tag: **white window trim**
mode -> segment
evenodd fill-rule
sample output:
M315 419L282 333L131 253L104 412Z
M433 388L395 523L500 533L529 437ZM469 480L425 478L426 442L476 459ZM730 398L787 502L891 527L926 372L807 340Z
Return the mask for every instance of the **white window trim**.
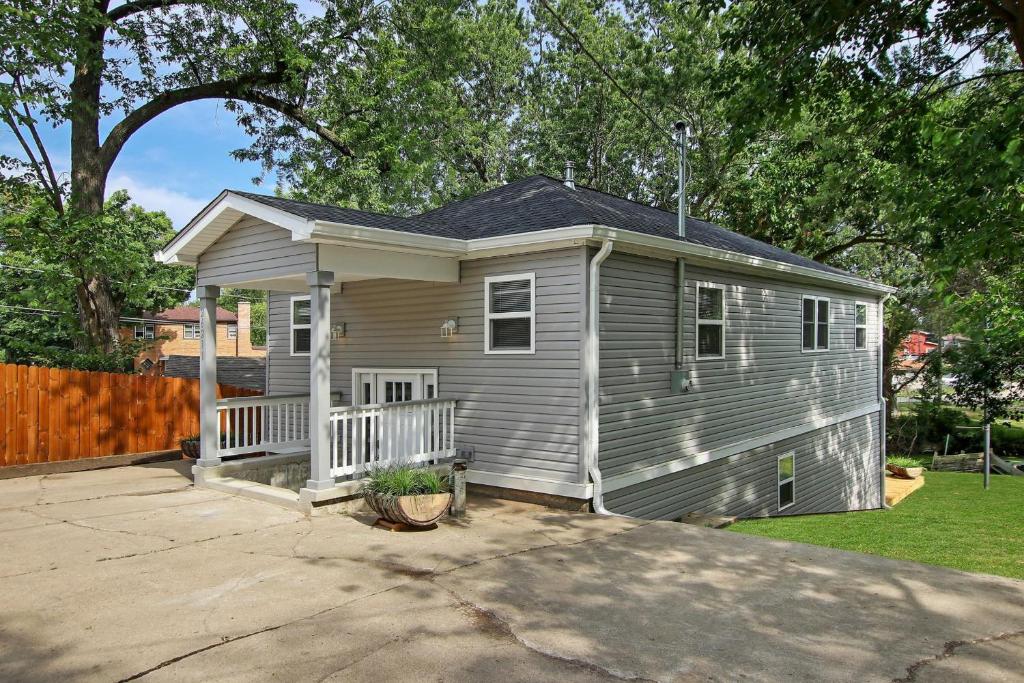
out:
M294 303L297 301L311 301L311 295L292 295L289 301L289 347L291 356L300 357L309 357L312 352L296 352L294 345L295 336L293 332L297 329L308 329L311 331L313 311L310 304L310 323L296 325L294 321Z
M202 331L199 323L183 323L183 338L187 340L200 340Z
M799 341L801 352L806 353L823 353L831 350L831 334L833 326L832 322L833 316L833 308L829 297L810 295L804 295L801 297L800 312L800 337ZM814 310L814 349L809 349L803 347L803 327L804 323L803 314L803 308L805 300L811 300L815 301ZM817 344L818 314L818 301L824 301L828 303L828 345L823 348L819 348Z
M707 282L695 282L694 333L694 358L699 361L708 360L721 360L725 358L726 338L726 293L724 285ZM722 317L718 320L703 320L699 318L699 296L701 288L708 289L716 289L722 291ZM699 355L699 328L701 324L721 325L721 353L717 355Z
M134 325L133 336L135 340L155 340L155 325L151 323L140 323ZM142 331L142 336L139 335L140 328Z
M777 458L776 479L777 501L777 505L779 512L795 505L796 499L796 488L795 484L796 468L796 460L794 451L790 451L779 455ZM779 467L782 459L792 456L793 464L793 475L784 480L779 480ZM785 505L782 505L781 496L781 491L783 484L793 482L792 492L793 490L792 501Z
M484 277L484 301L485 305L484 318L484 353L490 355L527 355L535 353L536 326L536 309L535 272L518 274ZM490 306L491 299L490 292L491 284L519 280L528 280L530 284L530 294L531 306L528 314L520 312L502 313L490 313ZM529 349L490 349L490 320L495 319L518 319L521 318L530 318L530 344Z
M364 375L370 375L371 393L376 392L377 376L381 374L406 374L419 375L421 379L428 378L434 385L434 399L439 397L438 368L352 368L352 374L351 393L353 406L364 405L362 398L362 379Z
M856 301L854 304L854 346L855 350L868 350L868 317L871 310L868 302L860 301ZM856 312L858 306L864 306L865 310L865 323L862 325L857 324ZM864 329L864 346L857 346L857 329Z
M228 324L226 331L226 339L237 339L238 332L238 328L237 324Z

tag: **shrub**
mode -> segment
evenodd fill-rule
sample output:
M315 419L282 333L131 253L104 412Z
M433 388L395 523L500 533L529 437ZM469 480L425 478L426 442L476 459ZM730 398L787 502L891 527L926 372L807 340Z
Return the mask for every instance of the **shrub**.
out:
M413 467L408 465L395 465L370 469L363 487L364 492L380 496L391 497L442 493L448 491L448 483L447 478L433 470Z
M888 464L898 467L908 468L919 467L920 463L917 459L904 456L893 456L886 459Z

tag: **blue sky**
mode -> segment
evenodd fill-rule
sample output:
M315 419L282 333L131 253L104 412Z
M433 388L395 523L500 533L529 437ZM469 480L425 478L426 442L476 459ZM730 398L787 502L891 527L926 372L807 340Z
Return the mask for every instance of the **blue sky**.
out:
M179 106L150 122L128 140L113 168L108 181L108 194L118 189L126 189L137 203L149 210L163 210L171 218L176 228L180 228L223 188L250 189L260 192L273 192L274 178L268 175L260 188L251 183L252 178L261 175L260 164L236 161L230 155L231 150L248 145L249 139L236 124L234 116L224 110L220 101L202 101ZM70 127L48 128L44 125L41 129L47 149L59 171L66 172L70 169ZM5 128L0 133L0 152L22 156L13 134ZM116 119L104 126L104 133Z

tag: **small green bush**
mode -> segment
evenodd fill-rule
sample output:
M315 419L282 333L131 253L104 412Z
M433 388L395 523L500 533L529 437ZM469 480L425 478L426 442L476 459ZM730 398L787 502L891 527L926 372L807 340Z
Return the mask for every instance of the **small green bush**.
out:
M395 465L384 467L375 468L369 471L364 485L364 492L376 495L392 497L411 495L418 495L442 493L448 491L448 478L431 469L417 468L406 465Z

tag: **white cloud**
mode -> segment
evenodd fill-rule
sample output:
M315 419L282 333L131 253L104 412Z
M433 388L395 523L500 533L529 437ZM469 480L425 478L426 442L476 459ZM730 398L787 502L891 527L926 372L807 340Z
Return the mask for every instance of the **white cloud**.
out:
M108 196L117 190L123 189L127 191L133 202L150 211L163 211L170 217L176 229L180 229L207 204L208 200L200 199L163 187L150 185L136 180L126 174L119 174L108 179L107 186L107 192Z

